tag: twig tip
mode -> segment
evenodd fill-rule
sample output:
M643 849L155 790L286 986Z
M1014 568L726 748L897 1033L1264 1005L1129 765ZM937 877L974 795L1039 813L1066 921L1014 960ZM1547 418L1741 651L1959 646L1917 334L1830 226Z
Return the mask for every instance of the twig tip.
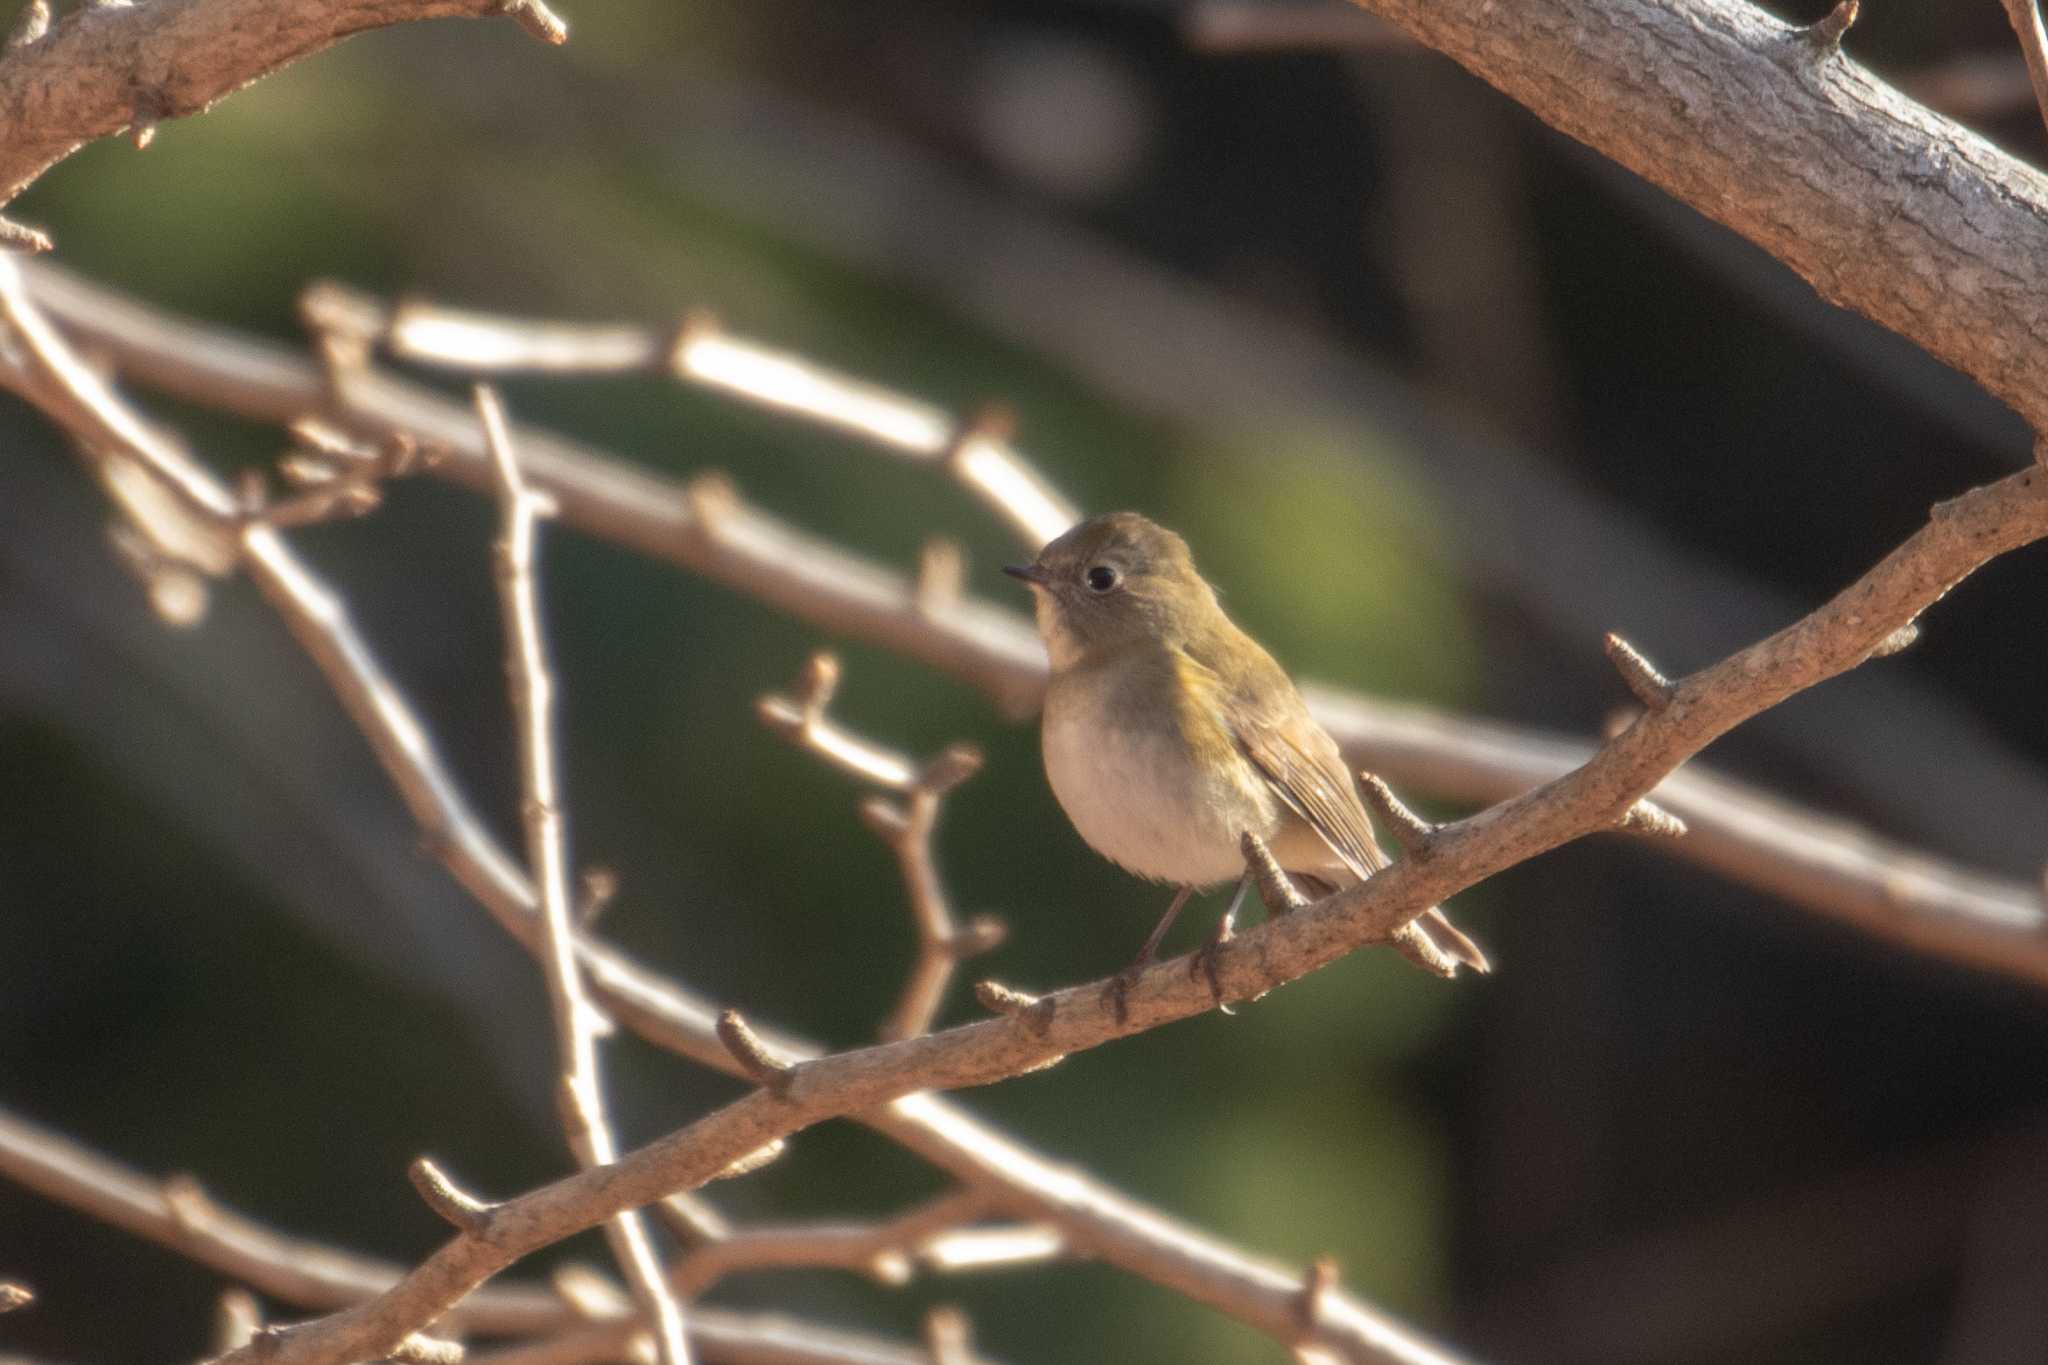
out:
M777 1097L786 1096L795 1074L795 1067L775 1055L752 1029L736 1009L726 1008L718 1017L716 1030L721 1042L748 1077Z
M1804 30L1805 37L1825 54L1839 50L1843 37L1859 18L1861 0L1839 0L1828 14Z
M1627 641L1617 633L1609 631L1603 638L1604 651L1631 692L1646 709L1653 712L1663 710L1671 702L1672 690L1670 681Z
M463 1191L429 1158L421 1155L408 1166L407 1175L415 1190L434 1213L459 1231L472 1236L480 1235L488 1225L496 1206Z

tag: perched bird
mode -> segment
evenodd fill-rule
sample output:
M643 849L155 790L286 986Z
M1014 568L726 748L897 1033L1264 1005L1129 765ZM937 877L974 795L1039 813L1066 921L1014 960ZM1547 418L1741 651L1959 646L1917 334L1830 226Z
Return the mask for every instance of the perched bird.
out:
M1245 874L1240 838L1247 830L1263 839L1283 869L1315 892L1355 885L1387 865L1337 744L1314 719L1287 673L1225 614L1180 536L1135 513L1117 512L1081 522L1045 546L1033 564L1004 570L1029 584L1052 671L1041 723L1046 776L1060 804L1088 845L1132 873L1181 888L1121 981L1146 964L1193 890ZM1433 908L1415 923L1448 957L1485 972L1487 960L1475 944ZM1227 913L1217 937L1230 932Z

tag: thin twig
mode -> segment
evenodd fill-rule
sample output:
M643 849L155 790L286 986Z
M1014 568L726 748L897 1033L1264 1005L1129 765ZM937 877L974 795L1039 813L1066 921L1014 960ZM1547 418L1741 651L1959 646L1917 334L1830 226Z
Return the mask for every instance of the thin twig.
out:
M2005 10L2019 42L2038 109L2044 121L2048 125L2048 33L2044 31L2038 0L2004 0Z
M770 694L758 699L757 712L770 729L846 771L907 798L900 804L880 797L870 798L860 808L864 821L893 851L899 863L918 940L918 953L901 995L880 1035L886 1042L926 1032L940 1007L955 970L963 962L1002 943L1007 929L994 915L979 915L964 925L956 924L935 863L933 835L943 797L981 767L981 753L971 746L956 743L925 765L846 730L826 714L841 673L835 656L822 652L810 658L792 696Z
M912 582L728 498L714 523L699 520L687 489L557 436L526 428L517 435L529 479L557 496L564 522L745 592L815 625L899 652L982 689L1009 715L1029 714L1042 697L1046 668L1035 632L1017 613L969 597L934 615L919 610ZM1956 865L1690 764L1660 785L1655 798L1690 826L1690 838L1659 842L1665 851L1913 950L2048 984L2048 920L2037 888ZM272 344L177 319L39 264L25 270L41 303L129 373L188 400L284 423L322 405L329 397L319 366ZM1570 771L1592 752L1585 742L1311 685L1305 689L1320 722L1342 742L1352 762L1441 799L1477 805L1498 801ZM488 460L466 408L368 369L340 394L337 417L377 435L415 431L450 451L438 473L487 488Z
M502 523L493 563L506 629L506 667L520 742L523 820L527 850L545 935L542 962L555 1029L559 1067L557 1104L570 1149L583 1168L604 1166L617 1158L618 1150L606 1111L597 1052L597 1013L585 996L576 955L575 928L553 717L554 680L547 656L535 579L537 521L548 500L526 487L501 407L493 390L480 384L474 392L477 415L498 476ZM653 1336L660 1365L688 1365L690 1359L681 1307L667 1285L645 1222L637 1212L624 1212L608 1222L607 1235L637 1302L654 1326Z
M1034 551L1079 519L1077 511L1011 445L1013 420L1003 408L989 406L960 419L919 400L841 374L802 356L729 334L708 311L695 310L668 333L624 324L582 324L514 319L405 299L391 306L336 284L323 282L308 289L301 311L315 324L339 327L406 360L471 373L615 374L654 373L851 436L886 452L935 466L957 480L1007 523L1026 547Z
M976 1230L966 1227L990 1212L993 1201L986 1189L958 1189L882 1222L761 1225L738 1230L691 1250L670 1272L676 1292L695 1300L728 1274L774 1268L830 1268L860 1274L889 1287L908 1283L917 1267L950 1270L1039 1262L1062 1252L1063 1239L1052 1229L1028 1225Z
M0 1110L0 1174L58 1203L167 1248L287 1304L310 1309L334 1308L369 1298L398 1280L399 1267L279 1233L210 1201L173 1213L160 1185L70 1141ZM689 1316L690 1340L708 1358L756 1362L760 1365L923 1365L920 1353L909 1346L838 1331L781 1315L762 1317L697 1307ZM535 1337L537 1353L546 1345L591 1337L576 1312L552 1288L493 1284L469 1296L440 1325L444 1332ZM620 1342L644 1334L644 1325L634 1320L605 1326L613 1346L608 1354L534 1355L532 1360L613 1362L623 1358ZM221 1344L223 1352L244 1344L238 1340ZM506 1358L528 1359L516 1347Z

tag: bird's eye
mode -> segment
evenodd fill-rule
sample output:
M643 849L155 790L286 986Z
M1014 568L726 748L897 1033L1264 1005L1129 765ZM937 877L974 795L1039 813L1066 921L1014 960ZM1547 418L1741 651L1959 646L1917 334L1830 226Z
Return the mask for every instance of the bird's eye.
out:
M1099 564L1088 568L1084 581L1089 589L1098 594L1107 593L1116 587L1120 580L1120 575L1114 567L1104 564Z

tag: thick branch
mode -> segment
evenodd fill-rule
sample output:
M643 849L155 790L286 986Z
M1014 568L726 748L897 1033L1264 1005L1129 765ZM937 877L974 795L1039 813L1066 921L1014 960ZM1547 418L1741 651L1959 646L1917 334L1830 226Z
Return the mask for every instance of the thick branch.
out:
M1889 327L1969 375L2043 431L2048 423L2048 178L1903 95L1833 48L1742 0L1530 0L1353 0L1459 62L1543 119L1761 246L1811 283L1823 297Z
M743 1154L812 1124L920 1090L981 1084L1052 1064L1071 1052L1204 1011L1214 1003L1250 1000L1367 942L1377 942L1424 910L1495 872L1613 823L1667 772L1739 722L1867 659L1891 631L1909 623L1987 559L2048 534L2048 470L2030 469L1936 507L1929 523L1829 603L1772 636L1675 685L1669 706L1636 721L1582 767L1551 784L1434 833L1405 859L1361 885L1269 922L1218 948L1206 982L1180 961L1154 965L1113 1002L1103 982L1057 992L1043 1021L1007 1016L934 1035L831 1056L798 1066L782 1094L759 1091L604 1168L565 1179L501 1206L489 1244L465 1237L449 1243L378 1301L291 1329L272 1339L265 1360L325 1363L374 1355L440 1313L505 1264L572 1231L708 1179ZM1401 1343L1402 1359L1416 1359L1412 1343Z
M567 34L539 0L153 0L137 5L76 4L53 28L0 56L0 207L11 201L50 166L96 138L204 111L218 99L273 71L362 31L419 19L510 15L539 36L558 42Z

